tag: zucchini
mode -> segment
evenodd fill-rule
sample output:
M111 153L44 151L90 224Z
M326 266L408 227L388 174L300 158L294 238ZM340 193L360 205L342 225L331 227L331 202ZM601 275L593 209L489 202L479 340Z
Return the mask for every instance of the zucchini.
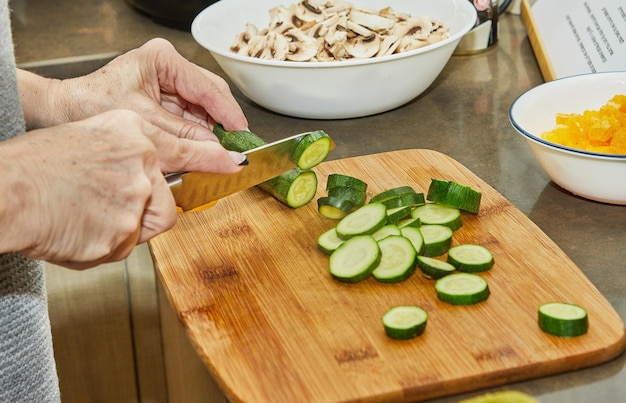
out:
M405 227L420 227L421 225L421 220L418 218L409 217L405 217L405 218L400 219L398 223L397 222L398 227L402 228Z
M448 251L447 262L453 265L458 270L464 272L482 272L490 269L494 263L494 259L492 253L486 248L484 246L472 244L462 244L450 248Z
M389 209L387 209L387 223L392 224L399 224L400 221L410 216L411 214L411 206L403 206L405 207L400 207Z
M291 208L297 208L307 204L315 197L318 182L315 172L309 170L313 161L325 159L328 153L318 146L317 141L304 143L309 144L312 148L311 152L300 150L298 152L305 168L297 167L265 182L256 186ZM221 124L215 123L213 130L221 145L228 150L243 152L267 144L260 136L248 131L226 131ZM310 137L319 139L328 138L329 152L332 143L331 139L323 131L318 130L305 137L298 145ZM313 153L318 152L317 159Z
M418 228L409 226L400 228L401 235L408 239L412 244L418 255L422 254L424 250L424 240L420 230Z
M553 302L540 305L538 309L538 323L541 330L549 334L561 337L575 337L587 333L588 329L588 316L586 310L580 306L574 304L559 302Z
M358 208L352 201L344 199L337 197L333 197L327 196L318 198L317 202L318 206L318 212L323 216L327 218L337 220L341 219L351 212Z
M365 204L366 197L366 193L360 189L345 186L341 187L334 187L328 190L327 195L330 197L334 197L340 199L344 199L349 201L353 203L354 205L359 207Z
M379 263L372 273L373 277L380 282L391 283L401 282L407 279L415 270L417 254L411 242L406 238L400 235L390 235L377 242L381 253L381 258Z
M326 254L329 255L333 253L344 241L337 236L335 228L333 227L323 233L318 237L317 242L318 247Z
M367 190L367 184L363 181L357 178L348 175L338 174L329 174L327 181L326 190L328 191L336 187L346 187L362 191L365 194Z
M467 273L453 273L438 279L435 284L435 288L438 298L444 302L455 305L469 305L478 303L484 301L489 297L490 293L487 281L478 275Z
M391 224L386 224L375 232L375 233L371 235L378 241L379 241L391 235L402 235L401 231L397 225Z
M453 232L449 227L442 225L423 225L418 228L422 235L424 242L424 248L422 255L430 257L439 256L445 254L450 248L452 241Z
M391 197L380 201L382 203L388 208L395 208L408 206L411 207L421 205L425 203L424 194L422 193L411 192Z
M445 261L439 260L435 258L424 256L417 256L417 265L420 269L425 277L433 279L438 279L450 274L454 272L456 269L453 265Z
M309 170L305 171L298 168L295 168L258 185L257 186L287 206L293 208L299 208L309 203L315 196L317 189L317 177L314 171Z
M338 222L336 229L338 236L343 239L348 239L354 236L366 234L371 235L387 223L387 211L385 206L379 203L370 203L372 204L367 204L348 214Z
M414 306L395 306L388 310L382 317L382 321L385 332L388 337L401 340L414 338L424 333L428 318L428 313L420 307Z
M292 156L293 161L295 162L300 169L307 170L316 166L325 160L332 148L332 141L328 134L321 130L317 130L310 133L299 142Z
M373 196L370 200L371 203L380 202L384 200L390 199L403 194L410 193L416 193L414 189L410 186L399 186L394 188L388 189L377 194Z
M459 209L435 203L429 203L413 208L411 215L415 218L419 218L422 224L435 224L448 226L454 231L460 228L462 224L461 214Z
M381 257L381 252L378 244L371 235L359 235L351 238L340 245L330 256L329 265L329 269L331 276L338 280L343 282L354 283L361 281L369 277L380 261Z
M468 186L463 185L456 182L436 179L432 179L427 194L427 200L473 213L477 213L479 209L481 198L481 193L478 191Z

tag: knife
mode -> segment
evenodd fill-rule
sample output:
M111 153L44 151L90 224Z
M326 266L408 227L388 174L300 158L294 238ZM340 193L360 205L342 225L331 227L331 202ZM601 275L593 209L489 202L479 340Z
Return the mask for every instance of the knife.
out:
M226 174L195 172L177 172L166 174L165 177L179 209L184 212L192 210L199 210L209 206L212 202L236 192L252 187L288 171L296 167L296 163L292 160L292 156L299 142L311 132L305 132L243 152L248 160L248 164L240 172L233 174Z

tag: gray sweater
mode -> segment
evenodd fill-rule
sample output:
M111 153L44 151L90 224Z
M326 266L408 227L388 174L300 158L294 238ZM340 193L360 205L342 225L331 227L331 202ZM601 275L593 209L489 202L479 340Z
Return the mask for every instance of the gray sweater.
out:
M0 254L0 402L50 402L61 401L53 353L42 262L33 261L15 253ZM13 48L7 0L0 0L0 142L25 132L25 126L16 81ZM13 230L9 228L0 228L1 231Z

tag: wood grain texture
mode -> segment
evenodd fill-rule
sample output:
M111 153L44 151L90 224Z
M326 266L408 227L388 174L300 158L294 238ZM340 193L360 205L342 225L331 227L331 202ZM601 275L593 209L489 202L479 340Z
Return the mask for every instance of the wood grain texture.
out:
M225 198L206 211L181 215L176 227L149 242L156 267L171 302L199 354L231 401L261 402L416 401L577 369L610 360L620 354L625 348L624 327L617 313L571 260L540 229L496 191L455 160L431 150L404 150L326 162L316 168L320 180L317 196L323 195L328 173L344 173L366 180L370 195L398 185L411 185L417 190L427 191L431 178L453 180L478 188L483 194L479 215L463 214L463 227L456 231L453 244L476 243L487 246L495 255L495 266L483 275L493 292L487 301L473 306L453 306L437 301L433 282L417 273L401 284L382 284L372 278L357 284L344 284L329 278L327 257L316 248L316 237L335 223L318 215L315 202L296 210L287 208L255 188ZM537 306L552 300L578 303L589 311L590 327L587 335L567 340L542 333L537 324ZM395 341L385 337L380 317L390 306L415 303L430 313L427 329L421 337L407 341Z

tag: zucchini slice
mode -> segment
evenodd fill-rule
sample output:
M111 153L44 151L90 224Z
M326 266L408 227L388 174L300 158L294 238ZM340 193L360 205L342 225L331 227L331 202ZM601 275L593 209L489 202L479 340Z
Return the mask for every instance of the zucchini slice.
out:
M449 227L454 231L462 227L462 223L461 214L459 209L435 203L428 203L414 208L411 214L415 218L419 218L422 224L431 224L444 225Z
M488 249L483 246L474 244L462 244L449 248L448 253L447 262L453 265L458 270L464 272L482 272L490 269L494 263L494 259L492 254Z
M415 262L417 255L415 249L408 239L400 235L390 235L377 242L381 252L381 258L379 263L372 273L372 276L381 282L390 283L394 283L404 281L414 272L416 264Z
M296 163L299 168L304 170L308 170L318 165L326 159L332 147L332 139L322 130L316 130L305 136L297 145L292 156L292 160Z
M318 237L317 242L318 247L326 254L329 255L333 253L344 241L337 236L335 228L333 227L323 233Z
M367 187L367 183L357 178L348 175L340 174L330 174L327 179L326 191L328 191L333 188L338 187L346 187L351 188L362 191L364 193L366 193Z
M453 232L451 228L443 225L423 225L418 228L422 235L424 242L424 248L422 255L430 257L439 256L445 254L450 248L452 241Z
M374 233L384 225L386 224L387 218L387 210L385 206L379 203L371 203L365 205L350 213L340 220L336 226L336 230L339 237L343 239L348 239L354 236L366 234L370 235Z
M416 251L417 254L420 255L424 252L424 239L421 232L417 227L406 226L401 228L400 227L401 235L408 239L411 243Z
M538 323L541 330L549 334L561 337L575 337L587 333L588 329L588 318L587 311L579 305L561 302L552 302L540 305L538 309Z
M395 196L379 201L382 203L389 209L408 206L410 207L417 206L425 204L424 193L419 193L412 192L408 193L402 194Z
M318 212L323 216L327 218L337 220L341 219L351 212L358 208L352 201L344 199L337 197L326 196L318 198L317 202L318 206Z
M378 230L373 234L371 235L378 241L379 241L391 235L402 235L400 228L397 225L393 224L386 224Z
M438 279L435 284L435 288L438 298L444 302L455 305L469 305L478 303L484 301L489 297L490 293L487 281L478 275L467 273L453 273Z
M396 197L403 194L410 193L416 193L414 189L410 186L400 186L385 190L373 196L370 200L371 203L379 202Z
M357 235L342 243L330 256L329 261L329 270L331 275L336 279L343 282L354 283L361 281L369 277L380 261L381 257L381 252L378 244L371 235Z
M387 223L392 224L399 224L400 221L410 216L411 214L411 206L405 206L389 209L387 209Z
M258 185L262 189L287 206L293 208L298 208L309 203L315 196L317 189L317 177L314 171L304 171L298 168L295 168Z
M382 321L385 332L388 337L401 340L414 338L424 333L428 318L428 313L420 307L403 305L393 307L386 312L382 317Z
M481 198L481 193L478 191L468 186L463 185L456 182L436 179L432 179L427 194L427 200L437 203L467 211L473 213L477 213L479 209Z
M425 277L433 279L438 279L453 273L456 269L453 265L445 261L425 256L417 256L417 264L420 269Z
M327 195L330 197L334 197L340 199L344 199L348 200L354 204L354 205L359 207L365 204L366 197L366 193L362 190L345 186L340 187L334 187L328 190Z

